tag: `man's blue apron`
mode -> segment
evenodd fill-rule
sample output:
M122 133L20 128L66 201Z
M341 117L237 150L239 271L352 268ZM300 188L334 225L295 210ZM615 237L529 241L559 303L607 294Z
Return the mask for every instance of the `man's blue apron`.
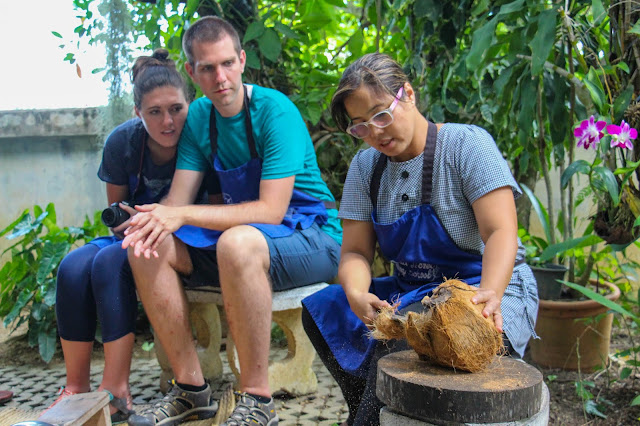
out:
M398 310L421 300L447 278L459 278L471 285L479 285L482 265L482 255L467 252L457 247L438 218L431 204L433 163L437 139L437 126L429 122L423 162L422 191L422 204L406 213L395 222L386 225L378 223L376 219L377 203L381 177L387 163L387 157L382 153L375 167L371 182L370 195L373 207L372 217L374 229L382 252L386 258L394 263L394 276L374 278L369 291L392 304L399 302ZM335 357L343 369L356 376L365 377L376 341L369 338L367 326L352 312L342 286L333 285L301 301L310 313Z
M170 186L170 182L166 185L155 195L151 193L150 189L144 185L142 173L144 164L145 151L147 148L148 134L145 129L140 142L141 148L137 174L130 174L128 181L128 189L135 188L130 192L128 201L130 205L140 205L154 203L159 201L168 193ZM99 237L89 242L89 244L93 244L102 249L110 245L121 242L121 240L114 235L110 236Z
M244 85L244 97L245 127L251 158L248 162L234 169L225 170L222 165L217 155L217 146L218 132L216 126L215 109L212 104L210 116L210 126L209 131L213 168L219 180L223 198L224 204L235 204L259 199L259 189L262 171L262 162L257 153L252 127L247 87ZM269 237L274 238L290 236L297 229L306 229L316 222L321 226L327 223L328 217L326 208L335 208L335 203L321 201L301 191L294 189L289 206L282 223L278 225L258 223L248 224L260 230ZM193 247L208 249L215 249L215 245L222 232L188 225L184 225L173 234L185 243Z

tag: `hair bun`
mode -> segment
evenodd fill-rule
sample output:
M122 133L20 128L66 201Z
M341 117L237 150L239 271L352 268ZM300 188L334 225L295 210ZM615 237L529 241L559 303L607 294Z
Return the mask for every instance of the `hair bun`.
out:
M157 48L159 49L155 49L152 55L153 58L159 61L163 62L167 60L169 56L169 52L166 49L162 48Z

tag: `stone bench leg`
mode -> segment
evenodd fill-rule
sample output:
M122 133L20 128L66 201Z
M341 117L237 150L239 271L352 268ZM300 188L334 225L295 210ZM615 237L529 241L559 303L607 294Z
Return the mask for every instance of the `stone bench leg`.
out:
M301 320L301 308L273 312L273 319L282 329L286 337L288 346L288 354L284 359L269 363L269 384L272 393L283 391L295 396L299 396L317 392L317 378L312 368L312 364L315 356L315 351L303 328ZM227 355L230 367L237 379L240 373L236 357L235 346L229 334L227 338Z
M219 311L217 305L210 303L197 303L189 303L190 319L197 345L196 348L204 377L213 382L222 376L222 362L220 357L221 335L221 328ZM167 381L174 377L169 361L159 341L154 334L154 339L157 358L162 370L160 380L160 388L163 393L168 390L168 385Z

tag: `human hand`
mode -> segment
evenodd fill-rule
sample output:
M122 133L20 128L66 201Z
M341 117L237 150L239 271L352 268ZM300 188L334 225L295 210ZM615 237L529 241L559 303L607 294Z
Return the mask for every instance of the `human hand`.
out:
M471 300L473 304L485 303L485 306L481 314L486 318L492 317L496 328L501 334L503 331L503 319L501 311L501 300L493 289L482 288L478 288Z
M158 257L157 248L164 240L168 236L182 226L183 220L179 213L178 208L156 204L144 205L136 206L137 213L131 220L129 226L125 231L125 237L122 243L123 248L134 247L134 254L137 258L141 255L148 259L152 256Z
M126 221L115 227L111 228L112 232L116 236L120 239L124 239L125 235L124 232L130 225L131 219L137 214L137 210L129 205L123 203L119 203L120 208L128 213L129 217Z
M361 321L370 329L374 320L378 314L378 310L391 305L385 300L381 300L374 294L367 292L355 292L348 295L349 304L352 310Z

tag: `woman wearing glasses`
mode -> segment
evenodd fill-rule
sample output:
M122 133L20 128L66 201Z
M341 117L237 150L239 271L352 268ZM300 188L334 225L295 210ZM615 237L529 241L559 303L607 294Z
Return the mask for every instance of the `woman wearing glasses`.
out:
M409 348L404 341L378 343L367 336L368 329L380 308L397 302L401 311L419 310L421 299L447 278L456 277L479 288L472 298L473 303L486 302L483 316L492 316L498 330L503 332L506 349L515 356L521 356L533 332L538 300L535 280L524 260L524 249L517 238L517 221L514 199L520 191L491 136L481 128L471 125L430 123L416 108L417 94L400 66L386 55L375 53L362 57L347 68L332 99L331 112L338 127L371 146L354 157L345 182L339 216L343 221L343 242L338 276L341 286L332 286L304 300L303 324L319 355L340 386L350 411L346 424L374 425L379 423L378 414L382 404L377 398L375 389L377 360L386 353ZM373 279L371 271L377 241L387 259L394 263L394 275Z

